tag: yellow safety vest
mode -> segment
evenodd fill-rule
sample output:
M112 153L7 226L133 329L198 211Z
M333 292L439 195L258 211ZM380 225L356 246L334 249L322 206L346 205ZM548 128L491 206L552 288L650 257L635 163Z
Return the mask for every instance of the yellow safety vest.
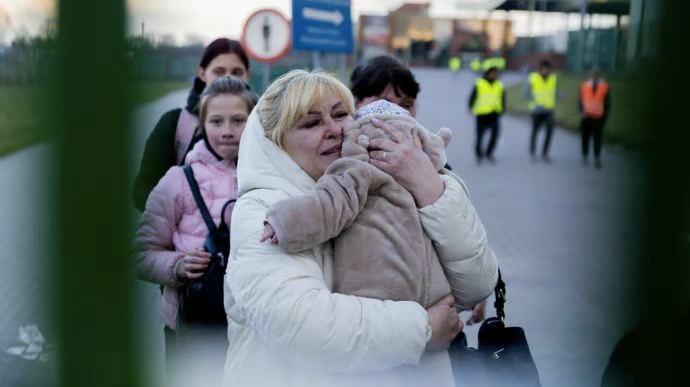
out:
M448 66L451 71L457 71L460 69L461 65L461 59L457 57L452 57L449 59Z
M556 96L557 80L555 74L551 74L545 79L538 73L535 72L530 74L529 79L532 96L532 101L530 101L530 109L534 110L535 108L540 107L551 110L555 108Z
M505 69L506 60L502 57L492 57L484 60L481 65L482 69L485 71L492 67L496 67L499 71Z
M479 59L475 58L470 62L470 66L472 71L480 71L481 69L481 62Z
M494 65L500 70L504 70L506 66L506 61L504 57L496 57L495 59L495 63Z
M479 78L475 81L476 91L476 96L472 110L474 115L483 115L493 113L503 113L503 103L502 99L503 91L503 85L501 81L497 80L492 83L483 78Z

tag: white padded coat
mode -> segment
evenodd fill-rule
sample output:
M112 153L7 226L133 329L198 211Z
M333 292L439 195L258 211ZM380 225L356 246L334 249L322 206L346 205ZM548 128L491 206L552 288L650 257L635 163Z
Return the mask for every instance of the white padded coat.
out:
M333 255L331 242L296 254L285 253L278 246L259 242L267 209L272 203L311 190L316 183L287 154L266 138L255 109L250 116L240 144L238 167L239 199L234 208L231 226L231 251L225 282L225 306L229 322L228 335L229 341L223 386L236 386L454 386L449 358L446 351L428 352L424 350L431 333L426 312L419 304L409 301L384 301L332 292ZM470 202L462 182L455 175L441 175L446 187L441 199L419 211L425 232L433 241L454 293L462 296L458 303L459 308L468 308L487 297L492 291L497 279L497 261L488 244L484 228Z

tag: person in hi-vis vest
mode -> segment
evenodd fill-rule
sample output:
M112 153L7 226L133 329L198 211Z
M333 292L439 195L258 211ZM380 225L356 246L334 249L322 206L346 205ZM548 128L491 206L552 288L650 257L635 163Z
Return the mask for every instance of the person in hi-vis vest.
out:
M580 128L582 139L582 148L583 162L586 166L588 159L590 138L593 138L593 143L596 168L601 168L601 157L600 159L602 141L603 127L610 111L610 92L608 83L601 76L599 69L594 69L591 74L590 78L582 83L578 100L578 106L582 116Z
M529 87L528 95L530 103L530 108L532 120L532 131L530 143L530 153L533 159L535 158L537 137L541 125L545 126L546 132L542 150L542 158L546 161L550 161L549 154L549 148L553 133L554 121L554 110L556 102L557 92L557 79L555 74L553 74L550 62L545 60L540 63L539 71L530 73L528 85Z
M456 74L460 71L462 62L460 58L456 56L454 56L449 58L448 63L448 67L451 73L455 73Z
M498 69L495 67L491 67L485 71L483 77L476 79L475 84L469 99L469 108L476 117L476 136L475 151L478 164L485 158L492 162L495 162L493 154L499 135L499 117L504 112L505 106L505 91L502 83L498 78ZM483 141L484 134L488 129L490 133L489 145L484 150Z

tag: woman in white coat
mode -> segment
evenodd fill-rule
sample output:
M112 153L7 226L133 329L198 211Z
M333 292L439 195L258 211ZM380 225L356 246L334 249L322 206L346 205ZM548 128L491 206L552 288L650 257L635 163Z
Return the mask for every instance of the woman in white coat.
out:
M229 346L225 367L224 386L453 386L453 377L446 348L462 327L456 309L467 309L486 298L492 291L497 279L496 259L487 242L485 231L459 178L449 173L439 175L424 152L412 143L384 140L374 145L379 149L371 152L372 163L390 174L415 197L425 232L432 239L456 298L449 296L427 309L412 301L384 301L332 292L332 246L329 242L310 250L290 255L269 242L260 243L266 211L272 203L311 190L328 165L339 157L343 127L353 119L354 99L345 85L327 74L294 70L282 76L269 87L250 116L240 144L238 167L239 198L233 211L230 260L225 281L225 304L229 322Z

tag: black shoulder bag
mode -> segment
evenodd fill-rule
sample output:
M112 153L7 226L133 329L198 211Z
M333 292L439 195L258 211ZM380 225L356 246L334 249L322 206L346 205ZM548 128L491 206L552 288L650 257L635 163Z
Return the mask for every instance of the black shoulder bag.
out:
M496 317L489 318L482 323L478 335L478 348L468 347L465 334L461 332L451 344L449 350L456 386L531 386L540 386L538 372L529 348L523 328L517 327L505 327L505 320L504 305L506 301L506 288L499 270L497 283L494 290L495 298L494 306L496 310Z
M209 232L204 244L204 248L211 256L211 262L202 277L187 282L179 289L180 305L180 317L183 322L206 323L213 324L217 323L222 324L226 323L226 315L223 302L223 284L229 249L230 232L224 218L226 208L236 200L232 199L227 202L222 209L220 226L216 226L202 197L191 166L185 165L183 169L191 189L195 201L205 222Z

